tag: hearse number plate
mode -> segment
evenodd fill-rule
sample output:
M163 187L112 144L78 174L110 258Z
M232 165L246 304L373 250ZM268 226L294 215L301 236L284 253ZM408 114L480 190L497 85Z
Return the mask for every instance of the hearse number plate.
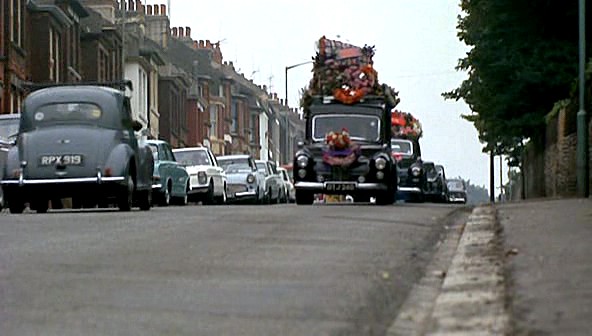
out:
M352 191L356 190L356 183L332 182L326 182L325 185L325 190L328 191L340 192L343 191Z

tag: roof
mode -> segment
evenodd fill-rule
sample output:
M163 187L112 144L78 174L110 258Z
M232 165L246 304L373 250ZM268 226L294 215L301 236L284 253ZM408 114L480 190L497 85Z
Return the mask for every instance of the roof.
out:
M194 49L178 39L172 38L169 42L168 48L165 55L166 59L180 68L195 78L199 76L207 76L216 86L222 83L225 76L221 69L214 68L212 58L212 53L213 51L205 49Z

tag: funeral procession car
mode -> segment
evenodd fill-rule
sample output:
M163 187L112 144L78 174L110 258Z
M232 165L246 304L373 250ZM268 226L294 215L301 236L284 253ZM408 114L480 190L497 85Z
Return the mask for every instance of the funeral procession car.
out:
M87 205L91 200L100 205L114 203L124 212L137 205L141 210L149 210L151 206L151 191L154 162L149 148L138 143L135 132L141 130L142 124L132 119L130 100L125 93L125 87L113 88L103 83L91 84L61 84L52 86L34 87L23 103L16 145L9 149L4 170L4 178L1 182L8 208L13 213L22 213L26 205L40 213L47 212L50 199L72 197ZM131 90L131 81L125 83ZM110 85L124 85L119 82Z
M298 144L299 148L294 157L294 175L297 204L313 204L315 194L351 195L357 201L370 201L371 196L376 199L376 204L386 205L394 203L397 186L397 172L395 162L391 155L391 127L390 123L391 109L395 104L389 97L390 88L384 86L386 95L368 95L354 104L345 104L329 96L311 97L310 103L304 110L306 122L305 141Z
M424 193L427 183L424 166L421 157L421 151L419 141L415 139L403 138L392 138L391 145L393 157L397 160L399 181L398 192L401 199L413 201L423 201L425 197Z
M161 140L147 140L146 142L149 146L152 152L154 160L154 169L152 191L153 189L153 200L162 206L167 206L173 203L180 205L187 205L188 201L188 193L190 189L189 175L186 169L180 164L176 160L170 145L168 142Z
M222 167L218 163L217 159L208 147L187 147L183 148L172 149L177 161L184 166L190 177L190 186L189 193L190 201L202 201L202 204L222 204L226 203L227 197L227 177Z

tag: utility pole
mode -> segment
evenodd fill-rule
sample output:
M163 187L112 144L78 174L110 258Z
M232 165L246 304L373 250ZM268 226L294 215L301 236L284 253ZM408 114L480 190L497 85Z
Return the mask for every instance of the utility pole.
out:
M501 153L499 157L499 162L500 166L499 168L500 176L500 202L504 201L503 200L504 191L503 182L503 172L502 167L503 163L502 156Z
M125 78L125 57L126 59L125 46L126 41L125 37L126 33L125 34L126 16L126 0L120 0L121 16L122 23L121 24L122 35L121 39L122 43L122 53L121 60L122 64L121 65L122 69L121 79L124 80Z
M495 203L495 179L494 174L495 176L494 157L494 151L495 150L491 149L490 154L490 189L489 187L490 193L490 201L491 203Z
M588 142L589 140L588 131L587 114L585 108L585 21L585 0L579 0L579 106L580 108L577 114L577 158L576 162L577 172L577 187L579 196L587 198L589 195L589 158Z

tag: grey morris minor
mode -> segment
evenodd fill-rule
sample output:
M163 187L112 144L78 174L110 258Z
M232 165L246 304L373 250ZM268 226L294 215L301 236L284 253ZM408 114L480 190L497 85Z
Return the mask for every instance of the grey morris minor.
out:
M218 156L217 161L224 170L226 174L228 183L227 186L227 196L229 202L249 202L261 204L265 202L265 177L259 173L255 161L251 155L245 154Z
M99 85L57 85L36 90L28 95L24 102L15 146L9 149L2 182L6 202L11 213L22 213L27 203L32 210L47 212L49 199L72 197L86 204L93 201L99 204L115 203L121 211L128 211L137 204L143 211L151 208L151 193L154 162L149 148L138 143L135 133L143 126L132 118L129 97L121 90Z

